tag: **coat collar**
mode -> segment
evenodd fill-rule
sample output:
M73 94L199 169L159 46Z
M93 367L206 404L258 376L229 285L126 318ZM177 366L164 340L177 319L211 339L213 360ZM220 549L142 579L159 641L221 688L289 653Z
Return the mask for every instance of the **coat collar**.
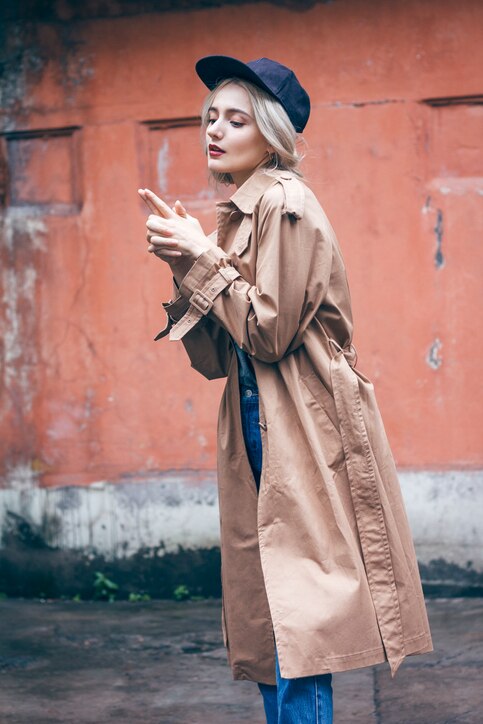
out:
M288 180L294 178L294 174L289 171L283 170L269 170L261 168L255 170L252 174L230 197L230 201L237 206L237 208L245 214L252 214L256 204L268 187L273 184L275 180L284 179ZM219 202L220 207L228 202Z

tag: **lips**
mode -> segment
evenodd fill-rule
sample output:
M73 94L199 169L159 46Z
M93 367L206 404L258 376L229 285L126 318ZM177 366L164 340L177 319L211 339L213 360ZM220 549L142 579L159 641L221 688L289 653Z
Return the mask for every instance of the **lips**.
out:
M222 149L214 144L209 144L209 154L212 156L219 156L225 153Z

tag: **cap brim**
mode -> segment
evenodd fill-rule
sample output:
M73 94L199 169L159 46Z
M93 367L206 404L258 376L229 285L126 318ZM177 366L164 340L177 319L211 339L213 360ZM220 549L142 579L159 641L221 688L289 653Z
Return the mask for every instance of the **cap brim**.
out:
M205 85L211 90L216 87L218 83L227 78L234 77L241 78L249 81L256 85L275 97L272 91L260 79L245 63L229 56L223 56L215 55L204 57L197 61L195 68L198 75Z

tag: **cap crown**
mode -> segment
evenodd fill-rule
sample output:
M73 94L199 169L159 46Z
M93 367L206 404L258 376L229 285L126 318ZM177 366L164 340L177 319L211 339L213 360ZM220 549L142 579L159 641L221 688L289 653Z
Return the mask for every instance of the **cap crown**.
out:
M288 115L297 132L302 132L308 120L310 113L310 100L308 94L300 84L295 74L291 69L276 61L265 57L245 63L229 56L206 56L198 61L196 65L196 71L208 88L213 89L222 80L232 77L238 77L250 81L267 92L280 102Z

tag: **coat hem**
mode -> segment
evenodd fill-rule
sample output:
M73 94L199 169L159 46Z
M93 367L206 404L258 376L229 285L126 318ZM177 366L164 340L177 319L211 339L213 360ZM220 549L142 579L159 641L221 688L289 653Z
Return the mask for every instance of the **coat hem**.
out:
M387 662L387 658L384 648L380 647L355 654L327 657L325 666L312 665L289 673L282 674L283 678L289 679L310 676L322 675L328 673L336 673L360 668L364 668ZM433 650L431 638L427 633L423 633L418 636L407 639L404 643L404 656L429 653ZM237 665L232 665L233 680L248 680L259 683L275 684L275 679L264 681L253 673Z

